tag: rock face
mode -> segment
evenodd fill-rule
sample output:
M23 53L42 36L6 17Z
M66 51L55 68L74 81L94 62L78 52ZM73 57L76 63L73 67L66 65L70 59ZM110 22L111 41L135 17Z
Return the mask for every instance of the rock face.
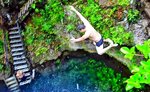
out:
M144 10L145 12L148 16L150 19L150 1L148 0L141 0L141 3L145 4L144 5Z
M149 17L150 19L150 8L145 8L144 10Z
M61 49L62 50L55 50L55 48L50 47L50 49L46 52L41 55L37 56L34 56L31 51L30 54L31 58L35 65L35 63L41 64L46 61L56 59L61 55L63 51L75 51L79 49L84 49L84 50L89 52L90 53L97 53L95 47L91 41L90 40L86 40L78 43L73 43L69 41L72 35L73 35L72 33L68 34L65 33L64 29L60 29L61 31L60 35L61 35L67 39L68 39L66 43L62 38L62 43L64 43ZM124 25L127 30L129 29L134 32L134 40L135 44L141 44L149 37L145 34L148 34L150 37L150 27L148 26L150 22L146 19L142 19L138 21L138 23L130 25L128 23L126 18L122 23L120 21L120 24ZM132 66L130 66L131 64L128 60L124 59L124 55L120 53L119 49L121 48L116 47L118 48L112 48L106 53L112 57L116 58L119 61L125 65L129 68ZM110 6L112 4L109 4L108 0L99 0L99 4L102 5ZM82 35L76 35L75 39L76 38L77 38L81 36ZM73 14L71 13L66 13L69 14ZM148 8L148 7L149 6L145 7ZM57 27L60 28L62 27Z
M134 35L134 40L135 44L142 44L148 37L148 35L146 29L148 26L149 20L145 19L141 19L143 20L139 20L138 23L131 25L130 30L133 31Z
M72 32L68 33L64 30L66 29L60 29L61 31L60 35L63 35L62 40L63 45L61 49L62 50L55 50L50 48L48 51L41 55L37 56L32 56L32 60L36 63L40 63L41 64L47 60L51 60L56 59L61 55L63 51L75 51L79 49L82 49L91 53L97 53L95 47L91 41L90 40L86 40L78 43L72 43L69 41L71 39L72 35L77 37L74 38L77 38L82 36L78 34L80 33L75 32L77 33L70 33ZM149 28L146 27L148 27L149 21L146 19L142 19L138 21L138 23L130 25L128 24L127 17L123 22L117 23L123 25L126 29L128 32L129 30L132 31L134 34L134 40L135 44L141 44L148 38L147 34L150 34L149 32ZM111 50L120 52L119 49L121 48L117 48L113 49L115 48L111 49L106 53L109 55L116 58L120 58L117 60L119 61L125 65L130 67L130 65L129 64L124 62L123 60L122 62L122 59L124 55L118 56L112 52L113 51ZM65 10L66 14L69 16L70 14L74 14L72 12ZM101 4L106 1L108 0L102 0L102 1L100 0ZM66 41L63 40L64 37L69 40ZM59 26L58 28L60 28Z
M150 26L147 27L148 38L150 38Z

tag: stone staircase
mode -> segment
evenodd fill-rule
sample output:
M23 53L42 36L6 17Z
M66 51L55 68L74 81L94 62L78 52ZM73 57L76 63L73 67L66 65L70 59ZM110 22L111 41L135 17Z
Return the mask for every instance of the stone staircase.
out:
M8 29L9 31L9 38L11 53L13 59L13 63L14 71L15 73L20 70L25 74L23 75L27 78L25 79L27 80L23 81L18 80L20 86L23 85L30 83L32 79L31 74L32 76L30 69L30 64L25 54L25 50L23 42L20 28L18 23L15 23L17 24L12 27L13 28Z
M14 74L13 76L9 77L4 80L6 85L7 85L8 89L12 92L20 92L19 85L17 80Z

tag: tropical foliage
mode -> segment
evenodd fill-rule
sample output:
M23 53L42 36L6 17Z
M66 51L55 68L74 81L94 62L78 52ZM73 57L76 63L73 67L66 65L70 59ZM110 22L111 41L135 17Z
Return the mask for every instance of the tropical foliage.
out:
M128 12L127 18L129 23L133 23L137 22L137 21L139 18L139 11L135 9L129 9Z
M131 76L129 76L131 77L124 82L127 83L126 90L129 90L135 87L136 88L141 88L143 84L150 84L150 71L149 73L150 67L150 39L146 41L142 44L138 44L135 46L131 48L130 49L126 47L122 47L121 50L125 55L125 58L127 58L131 60L131 61L134 60L135 56L137 58L136 56L140 57L138 56L140 56L144 59L140 60L140 65L137 65L138 62L137 62L134 64L133 65L132 71L130 71L134 74Z
M1 36L0 41L0 55L2 55L4 50L3 49L3 38L2 40L3 33L1 29L0 31L0 38Z
M32 5L32 9L33 8L35 12L32 16L31 21L27 21L29 22L23 34L24 34L25 40L28 47L29 51L33 51L36 56L40 55L45 52L48 51L49 47L50 46L57 49L60 49L63 45L67 39L61 35L59 34L72 33L76 34L76 25L80 23L79 18L77 18L76 14L69 15L68 17L64 15L68 15L65 10L64 12L64 9L67 5L70 5L76 1L68 1L68 2L64 0L60 1L61 0L48 0L45 5L42 6L44 7L38 7L36 3ZM97 31L101 33L102 34L104 38L111 38L114 42L119 44L121 45L128 44L132 42L132 36L131 32L125 30L124 26L116 24L116 20L118 15L116 14L119 9L128 9L129 4L129 0L125 0L125 2L118 0L118 3L111 2L115 4L112 7L108 8L103 8L100 6L93 0L87 0L87 2L86 2L82 0L78 0L76 5L75 6L77 10L82 13L85 18L87 18ZM119 15L119 19L124 17L122 16L124 15ZM65 4L66 6L65 7L61 4ZM54 45L56 46L51 46Z
M3 70L3 66L2 61L3 63L3 58L2 58L4 53L3 42L3 32L0 28L0 38L1 36L0 41L0 72Z
M33 47L32 49L30 48L31 51L35 50L34 51L36 56L40 55L40 54L44 53L49 49L49 45L53 43L53 41L57 42L58 44L59 40L60 39L56 39L60 36L57 36L60 30L59 31L57 27L56 29L56 25L61 23L62 22L64 17L64 13L63 9L59 0L48 0L46 4L43 8L37 8L35 3L34 5L33 3L32 7L35 11L36 13L33 15L31 23L29 23L26 27L26 31L22 34L24 34L26 43L29 47Z

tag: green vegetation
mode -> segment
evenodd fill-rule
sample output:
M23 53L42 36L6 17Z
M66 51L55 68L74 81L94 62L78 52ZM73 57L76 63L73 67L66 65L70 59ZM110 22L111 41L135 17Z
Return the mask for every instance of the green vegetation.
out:
M0 63L0 72L2 72L4 67L2 63Z
M128 14L127 18L129 23L133 23L137 22L137 21L139 18L139 11L134 9L130 9L128 10Z
M130 78L125 81L127 83L126 90L129 90L135 87L136 88L140 88L144 85L142 84L150 84L150 71L149 73L150 67L150 39L146 41L145 40L144 44L133 46L135 47L130 48L130 49L126 47L122 47L121 50L125 55L125 58L127 58L131 60L132 61L134 61L137 55L139 59L139 56L143 57L142 58L142 60L140 60L140 65L137 65L138 61L135 62L137 63L133 64L133 68L131 72L133 73L132 77L131 75Z
M4 52L3 45L3 32L0 28L0 72L2 72L3 68L3 56Z
M1 29L0 31L0 38L1 36L0 41L0 55L2 55L4 51L3 46L3 38L2 40L3 33Z
M36 8L36 4L34 4L33 3L32 8L36 10L34 11L37 12L33 15L31 23L29 23L26 27L26 31L23 33L25 37L26 44L29 46L29 50L32 51L34 51L36 56L40 55L40 54L44 53L49 49L49 45L54 43L52 42L55 42L60 43L60 39L59 36L57 36L60 30L58 29L60 28L56 28L56 25L60 24L63 20L64 16L64 12L60 2L59 0L48 0L45 6L41 9ZM32 48L30 48L30 47L34 47Z
M129 23L136 23L139 18L139 11L137 10L130 9L129 5L130 1L131 0L117 0L117 2L113 1L108 1L111 5L111 7L106 7L108 8L98 5L98 3L94 1L96 0L92 0L82 1L84 0L73 1L69 2L69 0L47 0L47 2L42 8L38 8L35 3L31 6L35 11L35 12L30 20L26 21L28 22L25 31L23 32L25 39L26 45L28 46L28 50L34 53L35 57L41 55L45 53L51 49L58 50L60 51L63 46L67 43L68 43L68 38L66 38L66 34L71 33L76 34L80 34L76 32L76 25L80 23L79 18L74 14L70 10L69 14L66 13L68 9L67 10L67 5L71 5L75 2L74 6L75 6L78 11L82 13L85 18L87 18L97 31L101 33L104 38L111 38L114 42L119 44L122 45L129 45L133 42L132 33L128 31L126 31L123 25L116 24L122 21L125 17L128 17L127 18ZM133 64L134 69L133 67L134 74L125 82L127 83L126 90L132 89L133 87L137 88L141 88L140 82L141 83L149 84L148 79L146 81L142 79L138 80L138 78L144 78L144 77L149 75L150 74L144 75L144 71L148 71L149 66L146 70L144 70L145 61L149 62L149 52L145 49L149 49L145 46L146 47L140 47L140 45L136 45L136 46L131 48L131 49L125 47L121 49L126 52L125 53L125 58L126 58L130 59ZM136 64L137 57L134 57L137 55L135 51L137 50L142 53L145 58L141 63L141 66L137 65ZM117 81L113 80L115 81L111 81L114 86L114 92L121 91L119 92L123 91L118 87L118 90L117 87ZM105 88L112 88L106 85L110 83L102 84L104 85L99 85L100 87L105 86ZM129 13L125 16L124 12L125 10ZM109 75L107 76L112 76L112 73L105 73ZM104 74L96 74L100 76ZM95 71L94 69L89 71ZM66 6L61 5L63 4L66 5ZM108 71L112 71L107 69L106 69ZM134 71L136 68L138 70ZM87 66L85 67L89 67L91 66ZM140 74L140 77L136 77L139 76ZM119 84L122 85L124 84Z
M56 50L61 50L62 46L66 45L67 42L68 44L68 39L65 34L72 34L72 32L76 38L75 34L79 34L76 30L76 25L82 22L80 20L75 14L72 14L70 10L69 12L66 5L71 5L76 1L60 0L47 0L46 4L41 8L38 8L35 3L34 5L33 3L32 7L35 11L31 19L27 21L27 25L25 30L23 34L24 34L26 44L28 47L29 51L34 52L35 56L38 56L46 52L51 47ZM90 22L94 27L96 30L102 34L104 38L110 38L116 43L123 45L132 43L132 33L125 30L124 26L116 24L118 20L119 21L124 18L123 14L123 10L129 10L128 5L129 7L129 0L121 1L123 0L118 0L117 3L113 1L109 2L113 4L111 8L102 8L102 7L98 5L98 3L93 0L89 0L85 1L81 0L78 0L74 6L84 15ZM121 14L119 16L117 12L121 12ZM61 4L65 4L66 6L65 7ZM70 14L67 14L68 11Z

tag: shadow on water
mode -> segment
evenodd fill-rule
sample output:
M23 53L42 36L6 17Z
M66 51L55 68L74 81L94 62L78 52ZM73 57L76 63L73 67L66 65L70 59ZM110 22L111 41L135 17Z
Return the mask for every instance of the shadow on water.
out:
M98 87L92 84L89 77L90 76L89 73L81 74L82 70L83 71L81 67L84 67L84 66L89 59L93 59L100 62L105 63L106 66L111 68L115 70L116 73L120 73L125 77L129 77L130 73L128 69L123 65L119 63L114 59L108 56L109 55L104 55L100 56L94 53L92 54L86 52L81 50L79 50L75 52L70 52L68 53L67 51L63 53L63 54L57 61L55 60L50 61L45 63L41 65L36 68L38 71L36 74L36 76L32 83L28 85L22 87L23 92L112 92L111 88L104 91L103 91ZM0 92L7 92L4 86ZM91 68L89 66L89 68L87 67L87 70ZM101 65L103 65L102 63ZM100 65L99 67L101 67Z

